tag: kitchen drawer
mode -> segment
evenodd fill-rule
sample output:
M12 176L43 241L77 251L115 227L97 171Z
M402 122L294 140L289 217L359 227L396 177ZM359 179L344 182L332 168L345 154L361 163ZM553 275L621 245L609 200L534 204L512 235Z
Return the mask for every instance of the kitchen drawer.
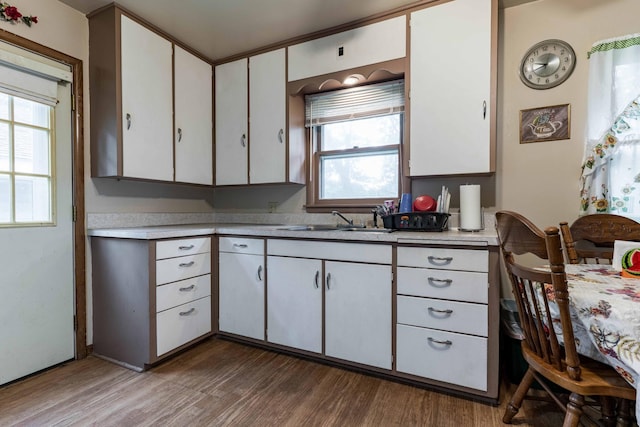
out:
M486 304L488 300L488 273L429 269L406 267L399 267L397 293L401 294L480 303Z
M419 267L437 269L442 269L466 271L488 272L488 250L475 250L425 247L407 247L399 246L397 252L397 266Z
M159 312L211 295L211 274L204 275L163 285L156 288L156 311Z
M210 252L211 248L211 237L204 237L202 238L193 238L174 240L157 241L156 246L156 259L162 259Z
M487 391L487 338L466 335L404 325L397 325L396 371L484 391Z
M211 332L211 297L209 296L204 298L166 310L156 314L157 357L207 333Z
M397 296L397 322L403 324L476 335L487 337L488 323L488 312L487 305L422 298L403 296Z
M330 260L385 264L392 264L392 246L388 244L375 244L332 242L293 240L287 240L269 239L267 245L267 251L268 255L272 255L305 258L312 258Z
M219 251L222 252L239 253L260 255L264 255L264 240L262 239L227 237L221 237L219 240Z
M156 285L173 282L211 273L211 253L204 253L181 257L165 259L156 261Z

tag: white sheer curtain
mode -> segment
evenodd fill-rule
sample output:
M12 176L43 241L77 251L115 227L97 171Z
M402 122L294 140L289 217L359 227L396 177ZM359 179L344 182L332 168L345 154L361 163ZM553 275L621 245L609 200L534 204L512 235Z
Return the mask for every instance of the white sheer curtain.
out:
M589 54L589 75L587 132L581 182L581 214L586 214L610 212L637 218L640 217L640 34L633 34L617 38L600 41L594 44Z

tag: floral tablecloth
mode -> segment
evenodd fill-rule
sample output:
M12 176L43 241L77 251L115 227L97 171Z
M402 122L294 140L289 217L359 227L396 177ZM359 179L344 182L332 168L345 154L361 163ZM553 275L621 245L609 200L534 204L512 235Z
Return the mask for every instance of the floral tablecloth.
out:
M640 381L640 279L624 278L610 266L587 264L567 264L566 269L570 300L571 311L577 348L579 353L612 366L624 378L640 393L638 385ZM640 421L640 399L636 399L636 418Z

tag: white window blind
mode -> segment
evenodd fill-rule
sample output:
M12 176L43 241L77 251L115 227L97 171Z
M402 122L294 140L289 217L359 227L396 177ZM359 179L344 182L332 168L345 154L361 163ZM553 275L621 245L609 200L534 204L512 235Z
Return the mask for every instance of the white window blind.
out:
M6 50L0 49L0 90L6 93L28 99L54 107L57 103L57 84L60 82L72 82L72 75L70 71L60 69L26 57Z
M306 110L305 114L306 118L305 125L308 127L368 117L380 116L404 111L404 79L387 82L309 95L305 97Z

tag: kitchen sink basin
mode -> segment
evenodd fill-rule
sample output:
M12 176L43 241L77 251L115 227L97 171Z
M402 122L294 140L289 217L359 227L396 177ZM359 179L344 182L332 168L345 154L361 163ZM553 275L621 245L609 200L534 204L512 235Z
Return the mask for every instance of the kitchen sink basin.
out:
M296 231L334 231L357 232L370 232L387 233L392 231L391 229L377 228L354 227L346 226L342 226L323 224L318 224L314 225L296 225L280 227L279 230Z

